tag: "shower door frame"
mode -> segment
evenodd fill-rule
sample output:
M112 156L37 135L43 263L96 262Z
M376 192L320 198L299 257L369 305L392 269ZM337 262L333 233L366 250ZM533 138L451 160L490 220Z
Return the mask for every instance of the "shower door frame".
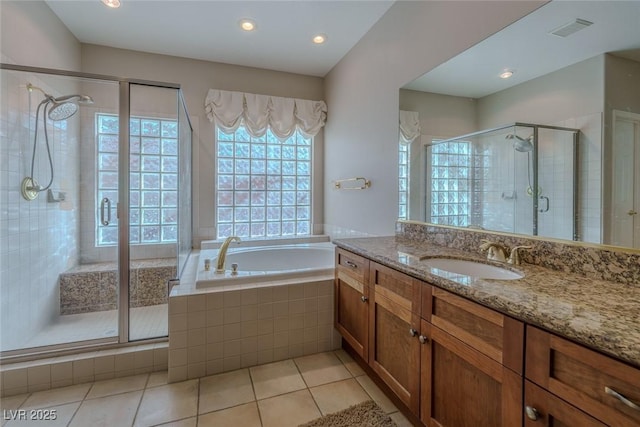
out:
M0 62L0 70L14 71L68 77L108 81L118 83L119 87L119 103L118 120L119 124L118 179L118 203L117 207L118 227L118 317L118 334L115 340L111 338L100 338L72 343L63 343L47 346L19 349L3 352L1 359L15 361L54 356L61 354L66 354L73 350L85 348L105 348L119 346L135 345L141 342L163 342L168 340L166 336L130 341L129 325L130 308L130 231L129 227L130 141L130 91L131 85L138 85L170 89L175 89L177 102L183 104L189 126L193 134L193 128L186 107L180 84L127 78L73 71L19 65ZM176 244L176 276L180 276L178 254L179 238Z

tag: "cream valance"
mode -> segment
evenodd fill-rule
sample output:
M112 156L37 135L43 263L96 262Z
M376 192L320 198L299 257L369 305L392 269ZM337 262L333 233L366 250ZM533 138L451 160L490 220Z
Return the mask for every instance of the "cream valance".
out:
M419 120L419 116L418 112L409 111L405 111L401 110L399 118L400 140L401 144L409 144L413 141L420 136L421 128Z
M205 108L209 119L226 132L234 132L243 122L249 134L255 137L262 137L269 127L274 135L280 139L285 139L291 136L297 128L305 137L312 137L325 125L327 109L325 102L254 94L210 89L205 100Z

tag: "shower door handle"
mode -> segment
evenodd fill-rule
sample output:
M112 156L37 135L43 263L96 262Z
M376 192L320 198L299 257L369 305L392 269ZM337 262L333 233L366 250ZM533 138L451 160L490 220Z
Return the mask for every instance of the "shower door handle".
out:
M111 218L111 203L110 199L105 197L101 200L100 207L100 217L101 223L103 226L107 226L110 224ZM105 217L105 208L107 212L106 220Z
M548 212L550 207L549 198L545 196L540 196L539 198L540 200L544 200L546 203L546 207L543 209L539 209L539 212L544 213L544 212Z

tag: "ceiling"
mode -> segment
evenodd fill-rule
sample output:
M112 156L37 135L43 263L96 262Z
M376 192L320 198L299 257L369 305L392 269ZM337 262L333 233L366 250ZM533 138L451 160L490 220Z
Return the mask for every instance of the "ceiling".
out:
M473 98L480 98L601 54L607 52L616 52L621 56L640 61L640 1L556 1L547 4L485 40L405 86L407 89ZM577 18L593 22L590 26L565 38L555 36L547 33ZM508 79L499 79L499 74L506 69L514 70L513 76Z
M252 1L122 0L119 9L108 8L98 0L46 0L47 4L80 42L161 54L324 77L392 5L394 1L382 0L331 1L326 0L268 1ZM257 29L250 33L240 30L239 21L244 18L252 18L257 24ZM315 45L311 39L318 33L327 34L327 41L322 45Z

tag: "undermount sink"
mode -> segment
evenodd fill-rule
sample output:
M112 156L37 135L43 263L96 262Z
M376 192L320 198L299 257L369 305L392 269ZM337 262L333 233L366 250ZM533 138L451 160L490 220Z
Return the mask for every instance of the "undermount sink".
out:
M524 278L523 274L518 272L496 266L473 261L447 258L433 258L425 260L425 264L432 268L446 271L452 273L487 279L508 280L514 280Z

